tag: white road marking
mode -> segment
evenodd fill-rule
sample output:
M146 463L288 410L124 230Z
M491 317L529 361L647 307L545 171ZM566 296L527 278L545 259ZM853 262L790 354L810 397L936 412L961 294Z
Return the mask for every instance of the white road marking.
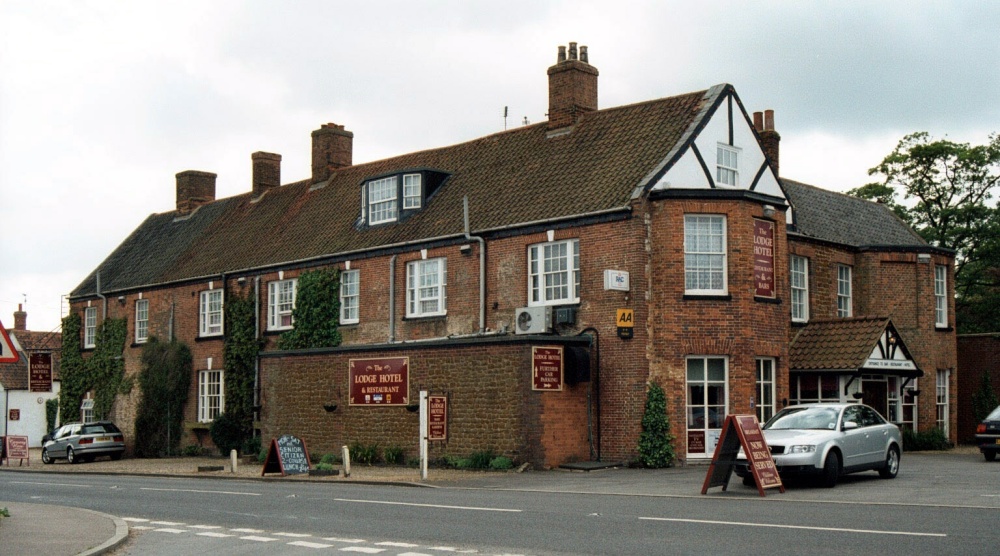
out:
M207 530L215 529L219 529L223 528L221 526L207 525L193 525L188 527L191 527L189 528Z
M200 493L215 494L243 495L244 496L261 496L261 493L238 492L234 491L196 490L198 489L177 489L141 487L140 490L152 491L175 492Z
M234 535L227 534L223 533L208 531L210 532L202 532L195 535L202 536L214 538L224 538L233 537Z
M262 533L265 531L256 529L248 528L236 528L232 529L229 529L234 532L245 533Z
M457 552L458 548L454 547L436 546L438 547L429 547L428 550L438 551L445 552Z
M310 537L313 535L309 534L290 533L284 532L276 532L274 533L270 533L276 536L290 537L295 538L303 538Z
M151 526L140 525L136 525L134 526L130 526L130 529L135 530L151 530L155 529L155 528Z
M404 553L399 553L398 556L433 556L431 555L426 553L412 552L402 552Z
M334 546L330 544L326 544L304 541L295 541L287 543L290 545L310 548L328 548Z
M411 503L372 500L346 499L335 498L334 501L347 502L364 503L390 505L447 509L467 510L478 511L510 512L519 513L524 510L516 509L493 508L479 507L459 506Z
M321 539L324 540L345 543L360 543L367 542L363 539L347 539L335 537L328 537Z
M361 547L353 546L339 549L340 551L351 552L357 552L371 554L377 554L385 551L385 549L374 548L368 547Z
M138 518L124 517L122 518L124 521L133 522L147 522L150 520L143 518Z
M180 522L160 521L152 521L149 523L153 525L172 526L184 526L185 524Z
M824 527L787 525L781 524L769 524L738 522L731 522L711 520L704 520L673 518L643 517L638 517L641 520L677 522L704 524L731 525L754 527L821 531L856 533L932 537L946 537L947 534L898 531L857 529Z
M11 481L10 484L21 484L34 485L57 486L62 486L84 488L92 488L91 485L64 483L38 482L16 481Z
M243 536L239 538L243 540L248 540L262 542L270 542L280 540L275 538L256 536Z
M188 531L184 529L168 528L157 528L153 531L175 534L187 533Z
M412 548L420 546L416 544L409 543L395 542L387 541L385 542L379 542L374 544L377 546L384 546L404 548Z

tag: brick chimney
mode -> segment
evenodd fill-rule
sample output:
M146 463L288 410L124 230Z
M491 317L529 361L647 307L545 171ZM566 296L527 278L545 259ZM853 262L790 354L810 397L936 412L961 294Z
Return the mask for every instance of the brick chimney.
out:
M188 214L200 206L215 200L217 174L203 171L188 170L176 174L176 210L181 214Z
M761 145L767 158L771 164L775 174L779 176L779 148L780 136L774 128L774 110L766 110L763 112L754 112L753 116L754 120L754 126L760 138Z
M259 151L251 154L252 164L252 193L254 197L258 197L269 190L281 186L280 175L281 155Z
M555 129L573 125L584 113L598 110L598 70L589 64L587 47L581 45L578 58L577 43L570 41L568 56L566 46L559 46L557 64L548 68L549 88L548 129Z
M312 132L312 182L326 181L335 170L352 165L353 133L345 130L343 125L329 123Z
M14 330L23 331L27 331L26 325L26 321L27 313L22 310L22 304L18 304L18 309L13 313L14 319Z

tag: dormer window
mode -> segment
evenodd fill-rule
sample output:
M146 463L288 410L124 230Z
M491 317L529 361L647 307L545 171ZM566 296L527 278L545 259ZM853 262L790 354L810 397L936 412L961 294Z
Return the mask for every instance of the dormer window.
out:
M728 145L718 144L717 153L717 174L716 179L717 185L737 186L739 176L738 169L739 149Z
M395 175L391 177L374 180L367 184L369 220L370 224L378 224L397 220L397 180Z
M405 174L403 177L403 187L404 209L412 209L421 207L422 201L421 174Z

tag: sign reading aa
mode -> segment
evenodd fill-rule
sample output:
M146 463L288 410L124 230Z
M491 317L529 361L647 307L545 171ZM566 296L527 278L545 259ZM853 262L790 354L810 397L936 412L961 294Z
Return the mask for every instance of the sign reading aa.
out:
M404 406L408 404L408 357L395 358L355 359L349 360L349 405Z
M749 472L753 475L760 496L765 496L764 490L768 488L779 488L783 494L784 488L770 452L755 416L751 415L728 415L726 419L710 466L701 493L705 495L710 487L721 486L725 492L732 474L741 447L746 458Z
M279 438L272 440L262 470L262 476L269 473L279 473L283 476L291 474L307 474L310 468L309 457L305 442L300 438L290 435L284 435Z
M627 309L616 309L616 319L617 335L622 339L630 339L633 337L634 325L634 310L626 308Z
M562 391L563 385L563 346L534 346L532 350L532 390Z
M754 296L759 297L776 298L774 272L774 222L754 219L753 250Z
M51 392L52 388L52 376L51 353L37 353L29 355L29 392Z

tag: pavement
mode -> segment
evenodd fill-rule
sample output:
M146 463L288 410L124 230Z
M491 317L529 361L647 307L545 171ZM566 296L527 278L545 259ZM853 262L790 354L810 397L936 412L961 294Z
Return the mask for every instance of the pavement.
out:
M772 488L762 500L756 487L745 487L734 474L726 488L714 487L701 494L709 466L702 464L683 465L661 470L592 466L590 471L552 470L513 472L480 472L430 468L427 480L420 480L419 471L415 468L353 465L350 476L338 475L327 477L263 475L260 463L238 462L235 469L228 458L186 457L151 459L125 458L115 462L105 460L73 465L60 461L47 466L41 463L39 450L33 449L28 465L0 465L0 482L10 473L36 472L58 474L120 474L183 477L195 480L206 477L264 481L310 481L319 483L388 484L435 488L456 488L547 492L569 492L599 495L711 498L793 502L855 503L889 505L925 505L979 508L1000 511L1000 462L985 462L974 447L961 447L945 452L904 452L898 478L890 481L881 480L875 472L844 476L835 489L821 489L809 483L787 483L784 493ZM119 517L79 508L0 501L0 510L6 507L11 517L0 518L0 546L5 554L37 554L96 555L110 552L128 539L128 525Z

